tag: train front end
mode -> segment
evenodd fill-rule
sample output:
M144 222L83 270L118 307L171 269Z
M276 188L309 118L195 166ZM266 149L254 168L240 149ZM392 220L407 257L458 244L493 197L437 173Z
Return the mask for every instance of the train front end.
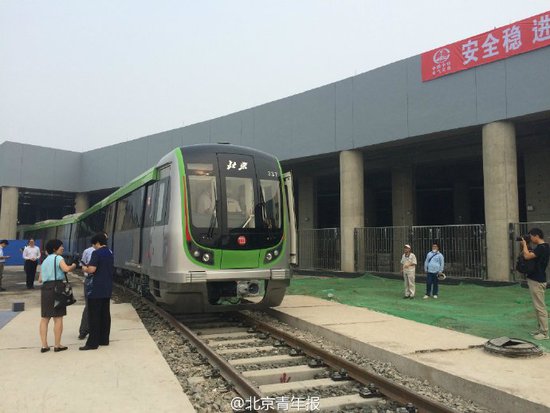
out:
M179 266L184 282L169 294L164 301L171 301L171 310L178 312L214 312L245 309L258 309L276 306L281 303L290 280L288 237L289 213L280 166L276 158L262 152L231 145L196 145L181 149L180 171L181 197L181 232L184 255Z

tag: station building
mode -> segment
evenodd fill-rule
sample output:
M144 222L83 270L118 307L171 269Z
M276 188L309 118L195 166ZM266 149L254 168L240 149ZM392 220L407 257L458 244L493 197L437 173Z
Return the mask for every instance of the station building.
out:
M0 216L0 238L15 238L17 226L82 211L149 168L173 148L192 144L224 142L252 147L274 154L281 160L283 169L293 171L298 217L298 228L304 239L303 248L314 247L317 263L304 264L309 258L303 253L303 267L349 271L370 269L397 272L403 243L412 242L421 261L432 240L442 240L442 251L450 251L449 268L455 267L455 275L506 281L513 277L514 229L519 232L531 224L549 228L550 216L550 46L483 63L482 40L491 39L485 32L479 44L478 64L438 76L438 62L446 63L451 46L434 51L430 69L425 66L424 55L414 56L362 74L292 96L200 123L81 153L8 141L0 145L0 185L2 189ZM540 30L540 42L550 44L550 31ZM336 259L323 266L324 256L336 253ZM423 80L426 70L432 70L435 79ZM492 37L503 40L496 28ZM460 60L464 61L464 40ZM312 233L315 241L306 241ZM471 269L478 264L482 271Z

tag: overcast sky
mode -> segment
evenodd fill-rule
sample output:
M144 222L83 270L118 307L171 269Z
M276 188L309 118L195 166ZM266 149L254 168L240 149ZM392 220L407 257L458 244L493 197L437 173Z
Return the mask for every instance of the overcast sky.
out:
M211 119L331 83L542 12L550 10L550 1L489 0L463 1L286 0L272 1L255 0L195 1L181 0L0 0L0 143L6 140L78 151L88 150Z

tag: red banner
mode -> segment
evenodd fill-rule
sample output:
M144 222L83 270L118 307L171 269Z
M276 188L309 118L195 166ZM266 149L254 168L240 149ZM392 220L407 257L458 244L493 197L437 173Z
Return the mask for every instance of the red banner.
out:
M524 53L550 45L550 11L487 32L422 54L421 58L422 66L422 81L428 81L439 77Z

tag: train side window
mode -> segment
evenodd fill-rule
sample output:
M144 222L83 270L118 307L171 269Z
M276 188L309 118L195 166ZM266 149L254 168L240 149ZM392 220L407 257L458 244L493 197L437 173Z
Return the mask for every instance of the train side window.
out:
M145 189L146 193L145 200L145 212L144 216L145 218L144 227L151 227L153 224L154 199L154 184L148 184Z
M112 203L106 207L105 225L104 229L106 233L107 231L108 237L112 235L113 228L115 220L116 203L112 202L114 203Z
M163 214L164 198L166 190L166 183L164 182L159 182L158 189L158 199L156 211L155 216L155 223L157 224L162 222L163 218Z
M46 239L48 240L52 239L56 239L56 227L49 227L51 228L47 228L46 233Z
M105 222L106 214L106 208L97 211L86 217L80 222L80 226L79 237L90 237L94 235L99 232L104 231Z
M157 182L156 201L154 221L154 225L162 225L167 224L168 220L169 204L169 185L170 181L168 177Z
M135 229L141 227L141 218L143 203L144 187L141 187L119 201L117 221L117 228L122 231ZM119 223L119 218L120 220L120 226Z
M162 167L159 171L159 180L154 185L153 191L154 207L152 213L152 224L156 226L160 225L164 225L168 223L169 201L171 164Z

